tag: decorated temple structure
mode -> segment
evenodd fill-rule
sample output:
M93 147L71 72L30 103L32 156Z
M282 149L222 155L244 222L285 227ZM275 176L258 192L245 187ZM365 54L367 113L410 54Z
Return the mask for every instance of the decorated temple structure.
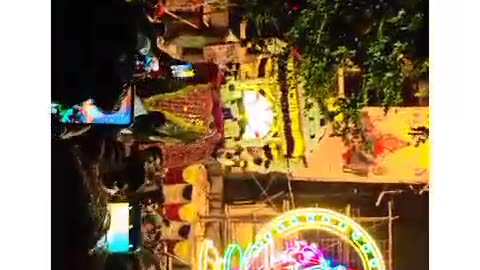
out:
M330 121L322 114L317 103L305 96L302 86L302 78L298 71L298 61L294 54L271 41L273 53L252 55L238 60L221 89L225 131L224 150L218 159L223 164L229 173L262 173L275 172L286 173L293 179L310 181L395 183L400 182L420 184L428 184L429 158L429 108L425 106L392 107L386 115L383 107L365 107L361 112L361 120L366 132L366 137L346 140L335 133L335 125L342 120L342 115L333 103L328 106L329 114L335 115L335 119ZM343 96L348 89L344 84L344 77L338 79L338 96ZM365 143L371 143L372 151L367 153L364 149Z
M243 62L237 63L235 72L228 77L226 83L221 89L222 103L224 116L225 134L224 151L219 159L232 173L251 172L267 172L271 171L286 172L299 167L307 167L306 156L312 142L317 141L324 135L321 118L313 102L309 102L305 99L296 69L297 61L292 53L278 53L286 50L281 48L272 48L273 52L269 54L261 54L245 58ZM281 47L286 45L278 44L277 46Z

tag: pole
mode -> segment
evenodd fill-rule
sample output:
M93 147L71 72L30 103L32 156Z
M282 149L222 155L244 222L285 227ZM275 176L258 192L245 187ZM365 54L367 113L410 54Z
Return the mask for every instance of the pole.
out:
M350 265L350 246L344 243L342 243L343 249L343 260L346 265ZM346 216L351 217L351 205L349 204L347 204L346 209L346 213L345 211Z
M173 266L172 262L172 258L170 256L170 254L169 254L167 245L165 244L163 248L164 248L164 256L166 260L166 266L167 270L172 270Z
M338 71L338 96L341 97L345 97L344 76L344 70L343 68L339 68Z
M388 268L389 270L393 270L393 201L391 198L388 203Z

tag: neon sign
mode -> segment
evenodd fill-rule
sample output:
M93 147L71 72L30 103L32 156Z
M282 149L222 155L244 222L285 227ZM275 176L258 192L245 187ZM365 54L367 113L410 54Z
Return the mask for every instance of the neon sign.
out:
M253 262L256 257L263 252L273 248L274 244L274 239L281 239L291 234L299 231L316 229L326 231L335 235L348 243L358 254L361 259L364 270L386 270L386 266L381 253L378 247L372 238L360 225L350 218L341 214L327 209L317 208L304 208L287 212L280 216L274 219L268 224L257 234L256 239L244 252L238 245L230 245L225 252L224 258L218 257L218 252L214 253L214 258L200 257L201 270L206 270L210 269L219 270L232 270L231 261L236 253L240 258L240 270L250 270ZM328 260L320 260L317 254L318 265L307 266L309 270L321 270L332 269L341 270L343 266L338 266L335 268L330 267ZM210 266L215 265L216 268L205 268L207 259ZM213 248L213 243L206 241L210 249ZM315 258L314 254L310 254L310 259Z
M329 270L344 270L348 269L343 265L339 265L334 267L331 265L331 261L326 258L321 250L314 244L309 243L302 241L294 240L286 243L286 250L281 253L273 258L272 267L269 267L269 269L278 270L288 269L289 270L304 270L308 269Z

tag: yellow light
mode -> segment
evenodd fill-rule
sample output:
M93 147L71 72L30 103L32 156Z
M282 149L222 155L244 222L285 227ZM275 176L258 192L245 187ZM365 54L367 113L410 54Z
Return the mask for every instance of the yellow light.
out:
M197 217L197 210L195 205L193 204L195 203L190 202L180 207L179 211L179 215L182 221L188 222L191 223L195 221Z
M221 270L222 263L222 259L219 254L213 243L213 241L209 240L204 240L202 243L200 250L199 263L199 270Z
M196 165L191 165L184 169L182 173L183 180L186 182L194 185L203 184L207 181L207 172L205 168L202 164L194 164Z
M246 270L251 259L266 247L262 243L265 239L266 235L271 234L279 236L286 236L299 231L315 229L323 230L333 234L339 237L352 246L359 255L362 261L365 270L385 270L386 268L382 255L378 247L369 234L357 223L352 219L344 215L331 210L320 208L303 208L287 212L276 218L260 230L256 237L256 241L247 250L244 255L244 262L242 265L242 270ZM350 238L352 233L356 236L361 236L361 239L368 245L368 249L363 249L363 245ZM312 221L311 215L320 217ZM286 221L290 221L290 224L286 224ZM376 262L373 264L369 263L372 261ZM301 222L291 222L299 220ZM277 229L281 227L281 232Z
M185 261L189 261L190 260L191 252L191 244L189 240L185 240L177 243L174 247L174 254Z

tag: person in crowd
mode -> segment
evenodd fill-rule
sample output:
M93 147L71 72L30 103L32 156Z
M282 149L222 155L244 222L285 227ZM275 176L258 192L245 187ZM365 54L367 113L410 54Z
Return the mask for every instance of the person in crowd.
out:
M109 255L106 259L104 267L104 270L129 270L144 269L143 264L139 257L138 257L134 255L116 254L117 255Z
M139 179L143 182L143 164L137 160L129 160L116 137L119 128L87 126L75 127L63 126L52 116L52 137L51 141L52 161L52 269L70 270L123 269L141 270L142 266L139 259L135 256L110 255L99 267L96 263L90 251L109 228L107 205L111 195L104 188L114 179L134 189L140 183L131 183L129 179ZM129 88L135 69L135 59L139 51L146 46L140 41L149 36L148 21L143 11L137 4L122 0L102 0L64 1L56 0L52 5L52 101L68 108L92 98L98 107L107 112L117 108L121 97Z

